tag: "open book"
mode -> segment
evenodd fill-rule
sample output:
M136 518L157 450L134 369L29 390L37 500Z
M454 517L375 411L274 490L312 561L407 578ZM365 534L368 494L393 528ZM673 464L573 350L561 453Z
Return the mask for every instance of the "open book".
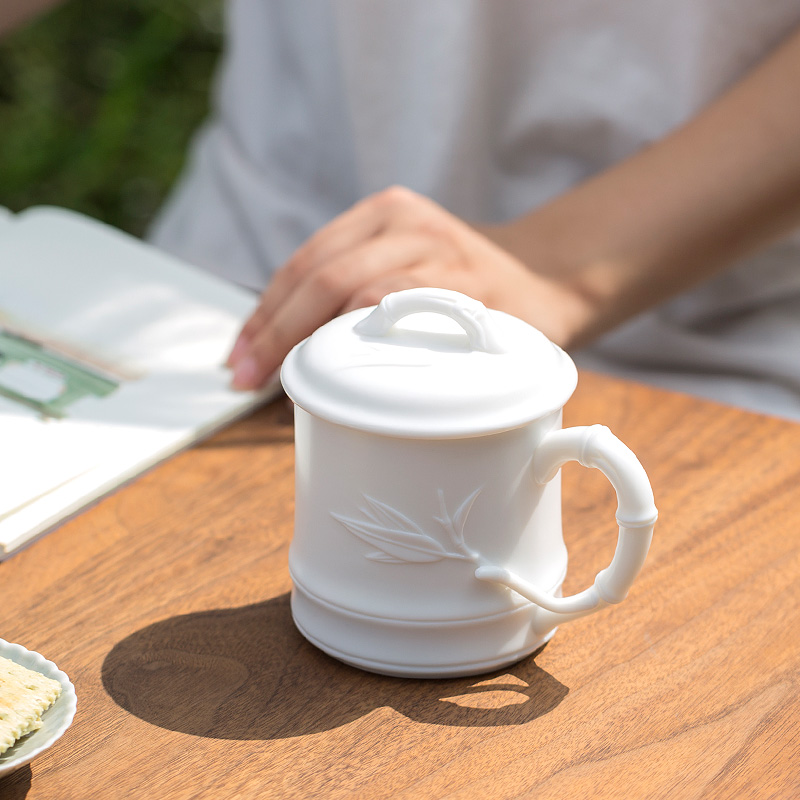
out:
M178 261L145 243L98 222L62 209L41 207L13 215L0 208L0 560L125 481L242 414L277 392L276 382L260 393L238 393L229 390L230 374L222 365L241 325L258 300L252 293Z

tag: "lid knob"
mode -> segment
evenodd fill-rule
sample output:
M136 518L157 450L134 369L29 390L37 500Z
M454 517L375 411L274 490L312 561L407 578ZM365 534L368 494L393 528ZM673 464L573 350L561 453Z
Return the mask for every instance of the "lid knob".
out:
M460 325L466 333L471 349L488 353L504 353L509 351L483 303L456 291L432 288L415 288L386 295L370 314L353 327L358 334L378 337L385 335L400 319L415 313L428 312L439 313L452 319Z

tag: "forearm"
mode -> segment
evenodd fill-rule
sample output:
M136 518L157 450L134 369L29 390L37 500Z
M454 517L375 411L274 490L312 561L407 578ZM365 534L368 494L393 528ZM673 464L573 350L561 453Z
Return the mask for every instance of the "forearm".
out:
M634 314L714 274L730 262L800 224L800 34L795 34L763 63L696 118L666 138L514 223L488 230L490 236L538 272L566 283L585 299L584 312L573 317L567 343L574 346L587 341Z
M0 36L4 35L41 13L63 2L63 0L1 0L0 5Z

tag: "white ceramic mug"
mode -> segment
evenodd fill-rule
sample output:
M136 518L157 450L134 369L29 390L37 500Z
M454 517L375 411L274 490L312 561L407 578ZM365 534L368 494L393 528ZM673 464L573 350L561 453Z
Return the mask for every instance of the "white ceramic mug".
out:
M577 372L570 358L532 326L453 291L415 289L389 295L375 308L351 312L328 323L292 351L284 363L281 381L295 404L296 482L295 532L290 550L293 618L301 632L317 647L353 666L386 674L417 677L446 677L488 672L519 660L548 640L559 623L581 617L624 599L647 554L657 513L647 475L635 455L602 425L561 429L561 409L577 384ZM613 560L586 590L568 597L560 596L568 559L561 528L560 466L571 460L602 470L617 491L619 536Z

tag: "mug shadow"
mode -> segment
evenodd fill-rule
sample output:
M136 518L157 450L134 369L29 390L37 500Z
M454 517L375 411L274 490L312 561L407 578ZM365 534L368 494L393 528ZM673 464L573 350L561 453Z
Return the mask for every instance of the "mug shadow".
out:
M119 706L143 720L166 729L210 738L244 740L282 739L331 730L362 717L379 707L391 707L413 721L439 725L477 727L526 724L554 709L565 697L569 689L535 664L535 654L501 672L469 678L427 680L392 678L364 672L340 663L306 642L293 625L288 593L258 604L239 608L194 613L163 620L133 633L113 647L103 662L102 679L105 690Z

